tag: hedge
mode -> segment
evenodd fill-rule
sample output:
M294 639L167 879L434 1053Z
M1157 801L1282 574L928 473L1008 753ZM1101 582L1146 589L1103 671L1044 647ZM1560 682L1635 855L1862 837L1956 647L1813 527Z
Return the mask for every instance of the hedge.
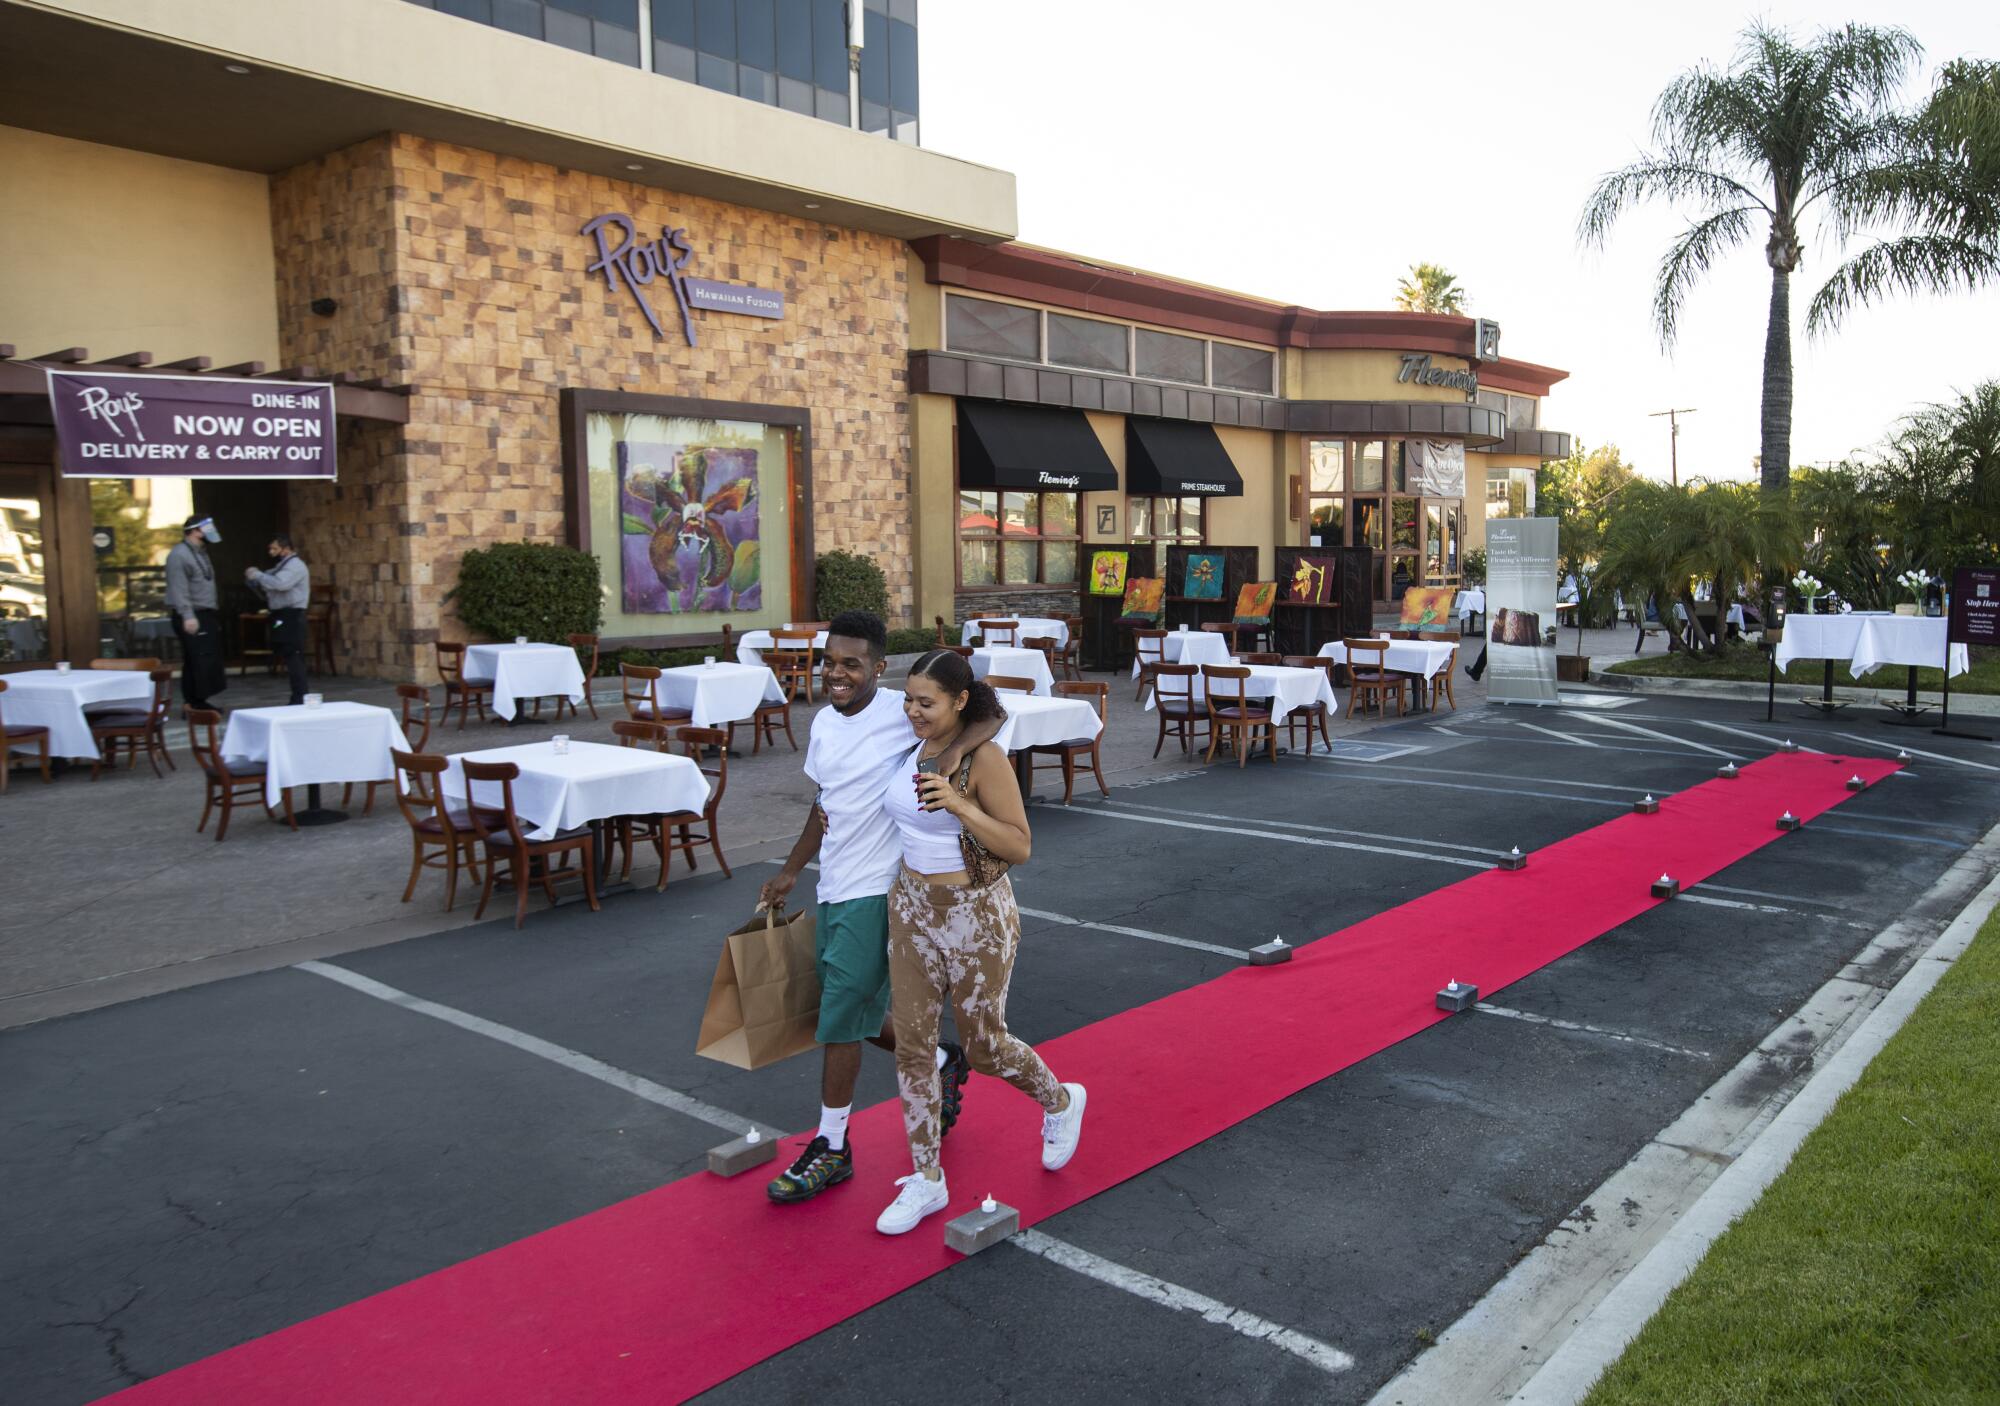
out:
M472 633L503 641L523 636L539 642L563 643L571 633L598 633L602 614L602 592L598 560L592 554L557 544L505 543L466 551L461 559L458 583L445 597L455 602L459 618Z
M886 619L888 612L888 596L885 576L879 566L871 558L837 549L819 556L816 563L816 579L818 619L830 620L846 610L868 611Z

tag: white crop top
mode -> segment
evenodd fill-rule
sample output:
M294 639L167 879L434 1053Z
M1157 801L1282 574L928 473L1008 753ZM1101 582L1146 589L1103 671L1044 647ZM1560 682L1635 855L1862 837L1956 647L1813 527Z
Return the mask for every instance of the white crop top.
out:
M960 843L960 822L947 810L925 811L919 805L915 782L916 764L925 747L922 743L910 753L900 774L891 780L883 797L885 810L896 826L901 840L904 864L914 873L926 876L953 873L966 868Z

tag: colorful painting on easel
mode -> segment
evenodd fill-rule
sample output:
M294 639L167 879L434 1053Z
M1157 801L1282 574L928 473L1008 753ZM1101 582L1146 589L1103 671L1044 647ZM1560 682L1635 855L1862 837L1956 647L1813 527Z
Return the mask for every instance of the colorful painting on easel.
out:
M1165 582L1163 578L1136 577L1128 579L1121 616L1127 619L1144 619L1157 623L1163 614Z
M1296 602L1317 605L1334 604L1337 563L1332 559L1301 556L1297 561L1290 583L1289 600Z
M1441 632L1456 628L1450 612L1456 592L1453 587L1411 587L1405 591L1400 604L1399 625L1406 630Z
M1092 553L1089 594L1103 596L1122 596L1125 591L1129 559L1129 552L1105 550Z
M1223 592L1225 559L1222 553L1191 553L1187 558L1183 593L1186 598L1196 600L1220 600Z
M1246 583L1241 589L1236 603L1234 621L1240 624L1268 624L1275 601L1276 582Z

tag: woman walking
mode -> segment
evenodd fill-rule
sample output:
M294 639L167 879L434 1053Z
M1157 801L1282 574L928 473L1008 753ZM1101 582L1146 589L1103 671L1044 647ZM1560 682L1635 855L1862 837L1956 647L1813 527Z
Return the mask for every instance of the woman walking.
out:
M891 784L884 802L901 838L904 864L889 895L889 957L899 1088L915 1171L898 1181L899 1193L877 1220L878 1232L901 1235L949 1202L939 1158L940 1089L935 1055L943 1006L949 1000L966 1054L975 1071L1003 1078L1042 1105L1042 1164L1052 1172L1066 1165L1076 1150L1087 1099L1083 1085L1059 1083L1033 1049L1007 1033L1006 998L1019 936L1019 915L1005 867L1028 861L1031 839L1021 795L1004 753L990 741L978 747L951 778L938 774L935 761L968 725L1006 716L991 688L975 679L965 658L942 649L925 655L910 669L904 708L919 742L910 756L913 785Z

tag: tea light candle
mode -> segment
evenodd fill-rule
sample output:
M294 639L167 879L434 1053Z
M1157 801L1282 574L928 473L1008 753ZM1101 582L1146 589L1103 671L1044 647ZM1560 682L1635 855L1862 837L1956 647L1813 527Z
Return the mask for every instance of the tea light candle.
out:
M67 674L71 672L71 664L67 661L62 661L55 664L56 671L60 674Z
M524 636L517 636L514 640L515 645L525 645L529 642L528 637Z
M761 1141L761 1136L758 1129L752 1125L745 1135L745 1141L751 1144L755 1144Z
M984 1197L981 1203L981 1211L988 1214L994 1213L997 1209L997 1203L990 1193Z

